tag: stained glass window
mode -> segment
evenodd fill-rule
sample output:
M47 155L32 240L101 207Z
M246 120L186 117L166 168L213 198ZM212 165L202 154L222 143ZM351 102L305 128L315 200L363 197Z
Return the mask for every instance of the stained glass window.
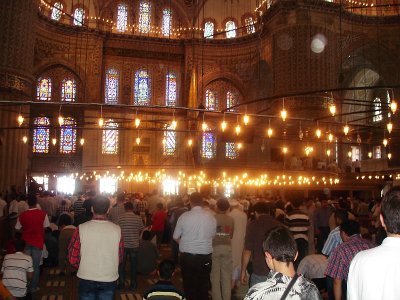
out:
M209 110L217 110L218 103L217 102L217 96L215 91L207 90L206 89L205 98L205 108Z
M216 153L216 149L215 134L211 132L203 132L202 137L202 157L205 158L210 159L215 157Z
M162 32L164 36L168 36L171 34L172 26L172 14L171 9L167 9L169 8L163 10L162 30Z
M63 4L60 2L56 2L53 7L52 9L51 18L53 20L59 21L61 18L62 14Z
M72 118L65 118L64 121L63 125L61 126L60 137L60 153L64 154L75 153L76 151L76 136L77 138L76 121Z
M68 79L64 79L62 82L61 91L61 101L71 102L75 102L76 100L76 84L75 80Z
M127 4L123 3L120 3L117 8L117 30L120 32L125 32L127 28L128 16L128 8Z
M373 110L374 108L373 117L373 122L378 122L382 120L383 119L382 114L382 106L380 98L379 99L378 97L373 100Z
M35 129L34 127L33 134L33 152L36 153L48 153L49 151L49 139L50 131L49 127L50 123L49 118L45 117L37 117L39 118L35 118L34 123Z
M390 118L391 116L391 100L390 96L389 91L386 91L386 100L388 109L388 113L387 117Z
M230 159L234 159L238 157L238 152L237 148L236 143L231 142L227 142L226 145L225 154L226 158Z
M235 22L231 20L226 22L226 28L225 26L226 36L228 38L232 38L236 37L236 26Z
M205 23L204 30L204 36L205 38L209 38L212 39L214 34L214 23L211 21L209 21Z
M151 19L151 6L149 2L147 1L141 1L139 5L139 31L142 33L147 33L150 31Z
M245 18L245 27L246 25L247 34L251 34L255 32L255 28L253 19L252 17L249 17Z
M105 103L108 104L117 104L118 102L119 90L119 74L118 70L112 68L107 70L106 74L105 85Z
M102 154L117 154L118 152L118 141L119 139L118 124L116 123L111 119L105 123L104 129L102 135Z
M164 144L163 151L163 155L170 156L171 156L175 155L176 151L176 133L171 126L172 125L165 125L164 138Z
M232 91L228 91L226 95L226 106L229 112L230 111L236 111L236 108L229 108L237 104L237 97Z
M150 103L151 91L151 81L149 77L148 72L144 70L138 70L135 75L134 94L134 104L137 105L149 105Z
M51 99L51 91L52 87L51 84L51 79L49 78L41 78L38 80L37 91L37 100L46 101L50 101Z
M73 24L78 26L82 26L84 22L85 14L85 10L82 8L76 8L74 12L74 16Z
M166 77L166 106L176 106L177 94L177 80L176 75L172 73L168 73Z

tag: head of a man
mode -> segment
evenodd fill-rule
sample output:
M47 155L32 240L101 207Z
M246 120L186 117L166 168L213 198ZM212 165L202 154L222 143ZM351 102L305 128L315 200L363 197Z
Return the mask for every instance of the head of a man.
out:
M130 201L124 203L124 207L125 211L132 211L134 210L134 206L133 206L132 202L128 202Z
M259 217L261 215L270 214L271 208L271 204L264 201L258 201L253 207L254 211L256 215L256 217Z
M198 206L203 206L203 198L201 194L197 192L195 192L190 195L190 201L191 207Z
M170 260L166 259L166 260L161 261L158 267L158 274L160 278L161 279L166 280L170 280L172 277L175 271L175 264Z
M400 235L400 187L396 186L389 191L382 200L381 205L381 216L380 216L382 224L389 236L390 235Z
M338 225L342 224L343 222L348 220L348 212L346 210L342 209L337 209L334 213L335 220Z
M108 198L101 195L98 195L93 199L92 208L94 214L99 215L106 215L110 207L110 201Z
M353 220L346 220L340 224L340 233L341 237L344 242L348 241L353 235L360 234L360 226L358 222Z
M270 269L275 270L276 262L284 263L288 268L290 264L294 262L297 256L297 246L295 241L291 233L287 228L283 226L279 226L272 229L268 232L266 238L263 243L263 248L265 255L267 264Z
M37 203L37 196L34 194L32 193L28 195L28 200L27 202L29 207L32 208L36 207Z
M229 201L225 198L222 198L218 200L216 205L219 212L223 212L224 213L228 211L230 207L230 205Z

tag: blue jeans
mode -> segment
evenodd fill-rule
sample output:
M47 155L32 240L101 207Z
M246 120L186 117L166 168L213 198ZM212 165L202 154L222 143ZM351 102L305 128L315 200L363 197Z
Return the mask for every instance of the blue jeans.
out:
M37 288L39 283L40 271L40 263L42 255L42 249L40 249L30 245L25 246L25 253L30 256L32 257L33 265L34 272L33 273L32 281L31 281L29 289L32 290Z
M126 265L128 256L129 256L130 262L131 285L131 289L136 289L137 285L136 279L137 269L137 262L138 248L124 248L124 255L122 264L119 265L119 288L123 288L125 283L126 274Z
M79 300L114 300L114 294L116 286L116 281L110 282L101 282L79 279Z

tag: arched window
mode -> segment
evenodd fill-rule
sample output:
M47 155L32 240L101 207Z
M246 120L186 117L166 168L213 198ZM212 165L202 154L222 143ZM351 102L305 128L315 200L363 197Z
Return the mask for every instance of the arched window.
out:
M76 138L77 134L76 125L76 121L72 118L65 118L62 127L61 125L60 138L60 153L65 154L75 153L76 151Z
M113 68L109 68L111 69L107 69L106 73L105 84L105 103L108 104L116 104L118 103L119 93L119 71Z
M205 98L205 108L208 110L217 110L218 106L217 100L217 96L215 91L207 90L206 89Z
M57 2L53 5L51 15L51 19L54 20L58 21L60 20L62 15L63 5L61 2Z
M137 105L150 105L151 91L151 81L149 77L148 72L144 70L140 70L135 73L134 93L134 104Z
M139 32L143 33L147 33L150 31L151 19L151 7L150 2L146 1L141 1L139 5Z
M48 153L49 151L49 139L50 131L49 127L50 123L49 118L45 117L37 117L39 118L35 118L34 123L35 129L34 127L33 134L33 152L36 153Z
M51 90L52 88L51 79L47 77L45 78L39 78L37 88L37 100L46 101L50 101L51 99Z
M382 120L383 119L382 112L382 104L380 98L376 97L373 101L373 110L374 108L373 115L373 122L378 122Z
M102 135L102 154L117 154L118 152L118 141L119 139L118 124L113 121L115 120L109 119L105 124Z
M236 25L234 21L231 20L226 22L225 30L226 32L226 38L235 38L236 36Z
M236 143L231 142L227 142L226 145L225 153L225 157L229 159L235 159L237 158L239 153L237 148Z
M204 36L205 38L209 38L212 39L214 34L214 23L211 21L207 21L204 26Z
M128 8L127 4L123 3L120 3L117 7L117 30L120 32L125 32L127 28L128 16Z
M171 125L165 125L164 138L164 144L163 151L163 155L167 156L171 156L175 155L176 151L176 131L174 130L173 129Z
M172 28L172 14L171 9L167 8L166 7L163 11L162 28L162 30L163 36L167 36L166 37L170 36Z
M254 22L252 17L246 17L245 19L245 23L247 34L250 34L255 33L255 29Z
M166 77L166 106L176 106L177 94L177 80L176 75L172 73L168 73Z
M215 134L211 132L203 132L202 135L202 157L207 159L211 159L215 157L216 153L216 147Z
M73 23L74 25L81 26L83 25L85 16L85 10L82 8L76 8L74 12L73 18L74 16Z
M236 111L236 108L229 108L237 104L237 97L232 91L228 91L226 95L226 107L228 111Z
M61 91L61 101L71 102L75 102L76 100L76 84L75 80L68 79L64 79L62 82Z

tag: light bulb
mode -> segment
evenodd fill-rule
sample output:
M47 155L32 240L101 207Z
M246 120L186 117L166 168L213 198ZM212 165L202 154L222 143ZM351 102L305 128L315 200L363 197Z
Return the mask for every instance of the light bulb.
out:
M104 119L103 118L99 118L98 123L99 127L103 127L104 123Z
M328 149L326 152L327 156L329 157L331 154L331 150Z
M240 124L239 126L238 124L235 128L235 131L237 135L239 135L241 130Z
M287 147L283 147L282 150L282 151L285 155L288 151L288 148Z
M191 140L190 138L188 141L188 146L192 146L193 142L192 138Z
M221 130L224 132L227 127L227 125L226 121L223 121L221 124Z
M389 152L387 155L388 159L390 160L392 158L392 154Z
M249 117L246 113L246 115L244 115L243 120L243 121L246 126L249 122Z
M140 137L137 137L136 140L136 144L139 145L141 141Z
M64 118L61 116L59 116L58 119L59 124L61 127L64 123Z
M389 133L389 135L392 131L393 129L393 125L389 120L389 123L387 125L387 129Z
M141 122L141 120L140 119L136 117L135 120L134 124L135 122L135 127L138 128Z
M177 121L174 119L171 123L171 127L174 131L177 127Z
M333 117L335 115L336 111L336 106L333 104L332 103L329 107L329 110Z
M27 136L23 136L22 140L24 144L26 144L28 140Z
M368 157L371 158L372 158L372 152L370 150L368 153Z
M318 139L321 137L321 133L322 134L320 129L317 129L316 131L316 135Z
M333 135L330 133L328 136L329 143L330 142L334 141L333 140Z
M80 140L80 145L83 146L85 142L85 140L86 139L82 138Z
M207 126L208 127L206 122L203 122L202 125L202 130L205 131L207 130Z
M383 140L383 145L386 147L388 143L388 141L385 137Z
M350 129L348 125L347 124L343 127L343 131L346 136L348 134Z
M52 138L52 144L55 146L57 142L57 139L56 138Z
M272 128L268 128L267 133L268 137L271 137L273 134L273 129Z
M242 143L238 143L237 146L239 151L242 147Z
M21 126L22 125L24 121L24 117L20 114L17 119L18 125Z
M397 109L397 103L394 101L393 100L390 104L390 108L393 114L395 114L395 113Z
M349 150L347 154L350 159L352 156L352 152L350 151Z
M287 117L287 111L284 109L282 109L280 115L281 113L281 117L283 121L285 121Z
M162 144L165 145L166 143L166 139L164 137L162 140Z

